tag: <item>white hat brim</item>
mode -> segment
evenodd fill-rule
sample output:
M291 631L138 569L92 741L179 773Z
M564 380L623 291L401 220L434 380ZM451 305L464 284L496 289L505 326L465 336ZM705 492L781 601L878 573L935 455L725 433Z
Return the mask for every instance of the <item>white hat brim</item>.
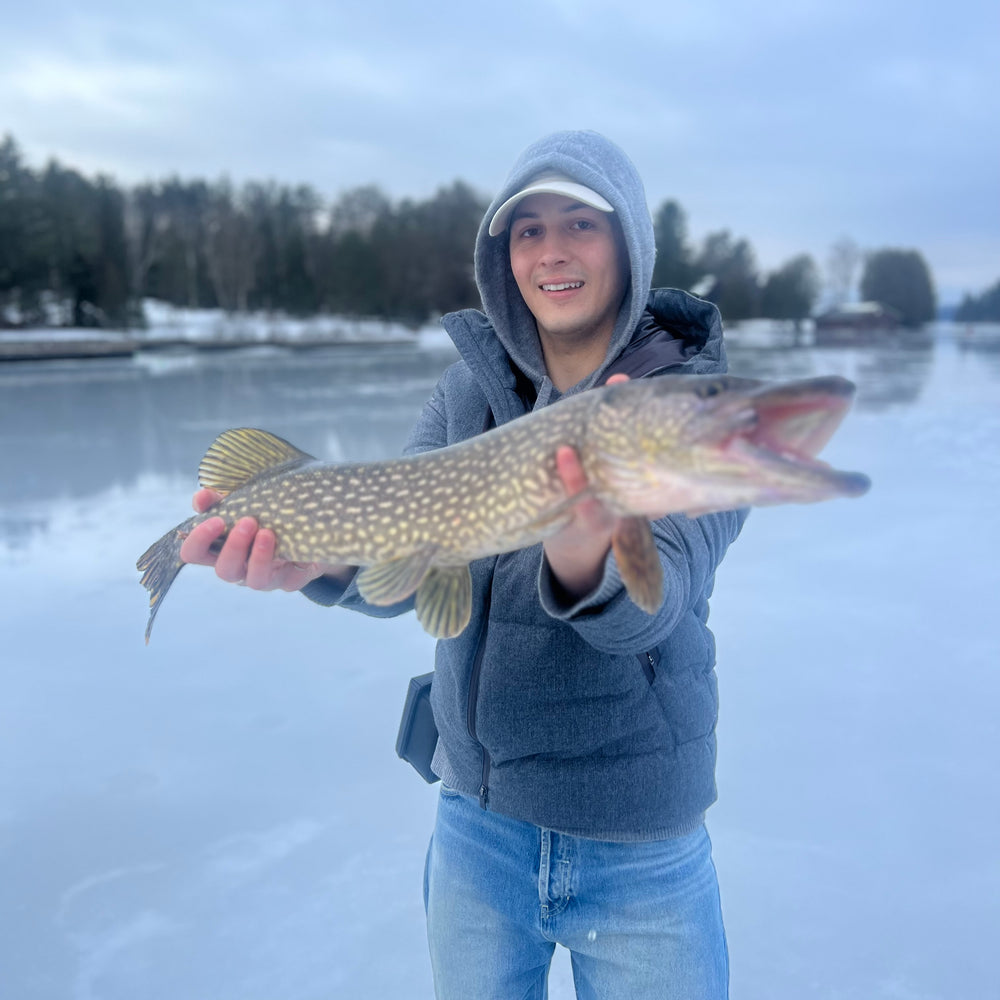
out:
M490 236L497 236L505 231L512 213L517 204L526 198L535 194L555 194L565 196L597 210L609 213L614 212L613 206L599 194L588 187L561 176L540 177L509 198L498 209L491 220L488 232Z

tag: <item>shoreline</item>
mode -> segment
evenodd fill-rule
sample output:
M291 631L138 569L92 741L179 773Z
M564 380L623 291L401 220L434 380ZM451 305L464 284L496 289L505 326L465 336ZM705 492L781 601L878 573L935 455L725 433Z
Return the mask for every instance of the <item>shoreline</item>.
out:
M147 298L143 303L143 325L125 329L111 329L53 326L0 327L0 362L126 358L149 353L201 353L266 347L299 351L348 346L401 346L418 345L437 324L430 322L414 329L401 322L378 318L340 316L320 313L303 318L262 311L229 314L217 309L183 308Z
M346 347L417 346L419 337L390 336L365 338L273 335L265 337L225 337L213 339L172 337L139 338L127 335L90 336L83 334L58 337L11 335L12 330L0 335L0 364L33 361L98 359L132 357L140 353L181 352L199 353L267 347L299 351Z

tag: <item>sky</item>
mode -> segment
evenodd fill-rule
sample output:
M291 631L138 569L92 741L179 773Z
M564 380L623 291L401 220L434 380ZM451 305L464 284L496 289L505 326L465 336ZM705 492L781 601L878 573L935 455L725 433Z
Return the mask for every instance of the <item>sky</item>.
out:
M863 250L910 247L925 255L943 303L986 288L1000 278L1000 8L993 0L880 0L772 0L768 3L574 0L511 0L503 5L442 2L431 5L382 0L287 3L175 1L169 4L37 2L7 6L0 43L0 131L14 135L30 165L39 166L53 157L88 174L107 173L126 184L172 176L309 183L327 198L372 182L394 197L424 198L458 178L491 196L521 149L542 135L561 128L594 128L628 151L643 176L651 209L674 198L686 211L692 242L722 228L751 241L764 272L805 251L824 266L834 242L849 237Z

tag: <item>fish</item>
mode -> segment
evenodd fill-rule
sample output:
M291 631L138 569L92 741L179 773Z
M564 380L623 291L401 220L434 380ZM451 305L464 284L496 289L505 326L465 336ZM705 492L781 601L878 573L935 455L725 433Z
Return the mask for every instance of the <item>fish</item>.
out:
M415 595L416 616L428 634L444 640L461 634L471 618L471 561L535 545L566 525L581 499L595 497L619 517L611 544L628 597L651 615L663 601L662 573L650 521L671 513L691 517L724 510L862 496L871 484L864 473L837 470L816 457L841 423L853 400L855 386L837 375L777 383L726 375L663 375L598 387L570 396L462 442L423 453L372 462L325 463L263 429L227 429L211 444L198 469L199 484L224 495L209 511L189 518L163 535L136 562L149 597L146 643L163 599L184 564L179 551L190 530L209 517L222 517L229 528L246 515L276 533L276 558L295 562L359 567L354 579L363 598L373 605L389 606ZM556 468L556 450L566 444L576 449L588 483L582 492L568 497Z

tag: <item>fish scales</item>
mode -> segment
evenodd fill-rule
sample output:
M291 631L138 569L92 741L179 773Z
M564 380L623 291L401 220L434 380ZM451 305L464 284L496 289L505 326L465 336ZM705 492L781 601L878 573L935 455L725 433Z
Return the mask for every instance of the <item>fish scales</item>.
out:
M404 458L363 464L321 465L288 473L273 481L265 479L227 498L200 519L220 515L230 522L249 515L277 533L277 557L293 561L367 565L404 556L419 546L439 546L438 563L460 565L503 548L519 548L543 526L558 518L565 496L555 468L555 450L560 443L579 445L579 412L591 409L591 401L580 395L576 406L553 412L551 420L508 425L455 447Z
M623 519L612 542L626 588L635 602L652 614L663 594L649 518L669 513L697 514L752 504L803 502L865 492L868 479L856 473L840 473L812 459L846 413L854 386L835 376L773 386L750 379L669 375L583 392L459 444L414 456L368 463L324 464L268 432L246 429L226 431L212 444L199 469L200 483L226 495L211 511L189 518L155 543L136 563L151 597L147 637L160 604L182 565L180 547L192 528L210 517L222 516L228 528L247 515L276 533L276 557L294 562L359 566L358 589L373 604L393 604L415 593L418 619L433 634L448 638L465 628L471 608L470 561L537 543L566 523L581 496L596 496ZM583 494L567 498L554 458L560 444L575 447L589 483Z

